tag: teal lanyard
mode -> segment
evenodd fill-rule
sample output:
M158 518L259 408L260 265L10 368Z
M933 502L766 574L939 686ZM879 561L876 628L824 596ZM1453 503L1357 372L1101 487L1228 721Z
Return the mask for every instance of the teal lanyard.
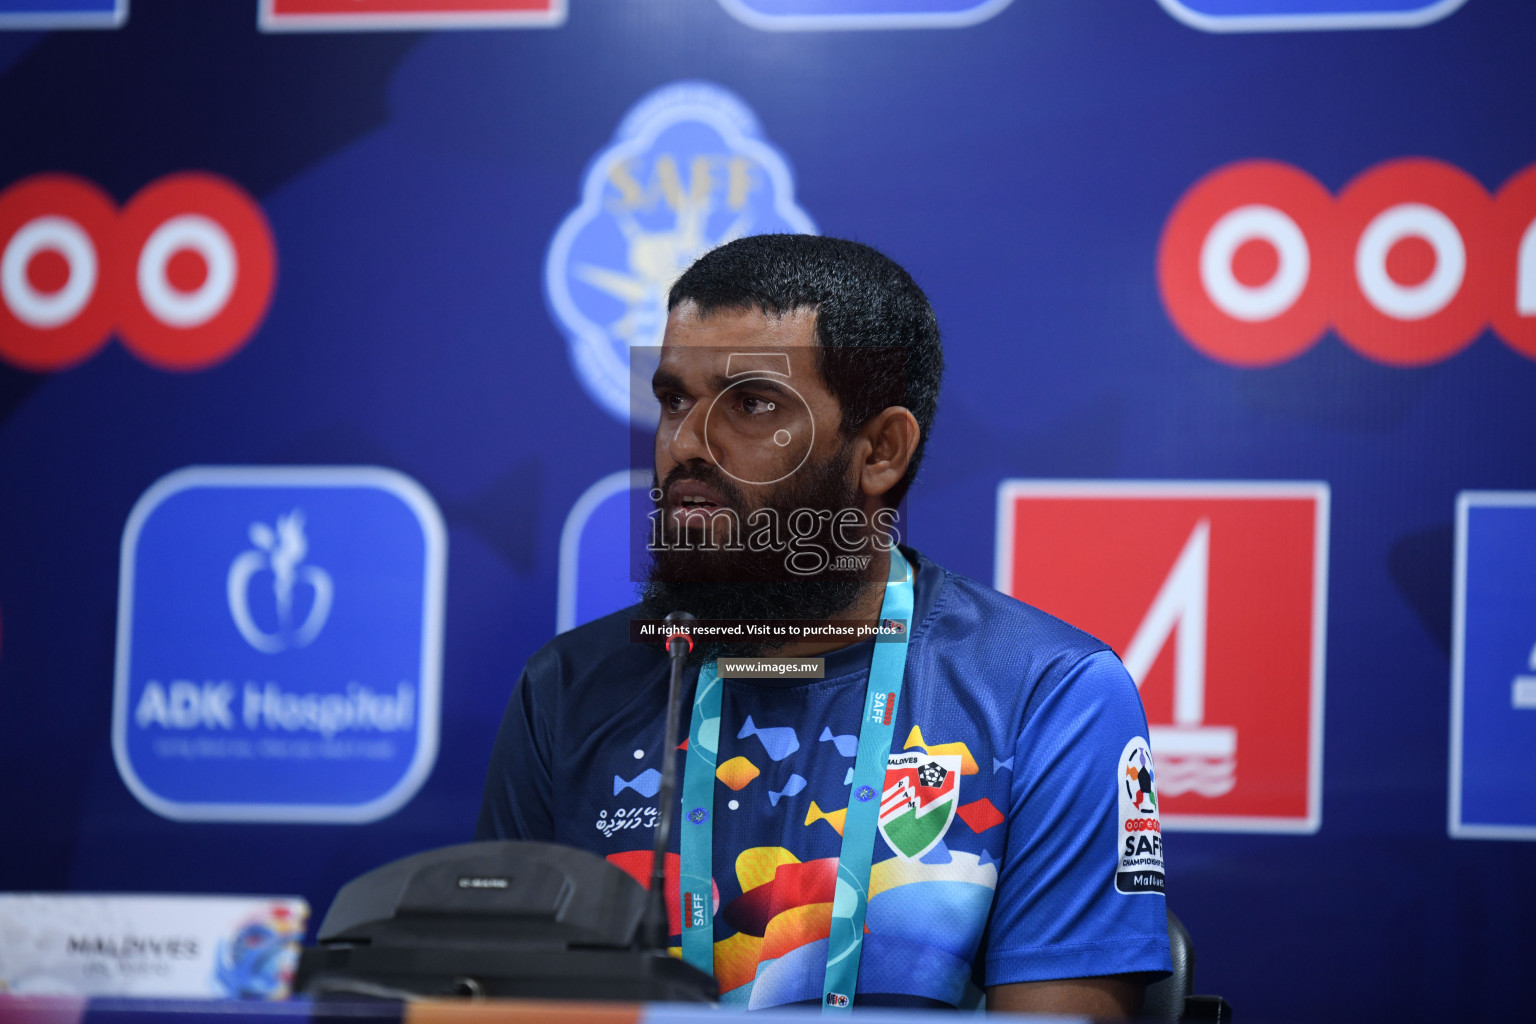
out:
M912 569L894 546L890 553L890 572L880 613L881 624L893 619L903 630L900 639L875 642L838 864L824 985L823 1011L844 1011L852 1008L857 981L879 808L893 735L896 708L901 694L914 599ZM713 812L723 688L712 660L700 669L691 719L682 793L679 847L682 959L704 971L713 974Z

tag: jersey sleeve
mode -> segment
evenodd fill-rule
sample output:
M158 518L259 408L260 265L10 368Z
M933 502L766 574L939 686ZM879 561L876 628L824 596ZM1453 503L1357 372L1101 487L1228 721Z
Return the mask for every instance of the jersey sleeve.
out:
M543 721L531 664L522 674L511 696L490 758L480 814L475 831L475 840L518 840L551 841L556 837L551 807L552 779L550 768L548 734Z
M1127 786L1126 759L1145 749L1148 730L1138 693L1126 670L1112 652L1100 651L1082 658L1032 706L1017 742L1006 846L1002 859L987 947L984 982L989 985L1139 972L1166 972L1171 970L1161 869L1161 838L1150 775ZM1125 858L1127 836L1146 845L1145 856ZM1140 865L1140 875L1122 871L1127 859ZM1135 807L1134 820L1125 816L1126 807ZM1151 857L1156 836L1156 865Z

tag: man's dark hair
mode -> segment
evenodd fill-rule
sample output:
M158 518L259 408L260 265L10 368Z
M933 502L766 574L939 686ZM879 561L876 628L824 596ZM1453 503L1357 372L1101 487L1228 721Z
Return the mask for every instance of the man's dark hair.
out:
M902 267L869 246L841 239L811 235L771 234L741 238L705 253L683 273L670 290L668 309L690 301L705 315L720 309L756 309L775 317L803 309L815 310L819 370L843 411L839 430L847 438L886 407L903 406L913 414L921 429L921 438L905 475L885 497L890 506L900 503L916 474L934 419L943 366L939 329L927 297Z

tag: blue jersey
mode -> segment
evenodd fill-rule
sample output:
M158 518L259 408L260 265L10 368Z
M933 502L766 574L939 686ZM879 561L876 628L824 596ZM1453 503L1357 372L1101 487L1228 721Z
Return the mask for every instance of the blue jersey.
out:
M1170 969L1155 778L1146 744L1147 726L1136 688L1112 650L1073 627L904 549L917 572L909 651L873 861L855 1005L962 1005L974 999L978 986ZM715 971L725 1003L759 1007L821 1002L838 858L872 649L869 641L826 655L824 679L811 681L725 680L713 818ZM510 701L491 762L477 836L558 842L598 853L644 881L649 875L662 755L668 665L661 644L630 643L627 610L559 635L530 659ZM666 869L672 936L679 936L676 827ZM684 716L691 703L695 671L684 695Z

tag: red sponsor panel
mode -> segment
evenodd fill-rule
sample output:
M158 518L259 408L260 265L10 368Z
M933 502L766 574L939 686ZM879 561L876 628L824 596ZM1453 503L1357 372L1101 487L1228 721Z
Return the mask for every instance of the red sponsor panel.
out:
M1498 270L1489 295L1490 315L1494 329L1506 343L1529 358L1536 359L1536 165L1532 165L1506 182L1496 197L1490 242L1493 263Z
M1339 234L1348 241L1349 286L1340 294L1334 321L1343 340L1362 354L1387 365L1416 366L1440 361L1469 346L1487 324L1485 296L1490 271L1487 240L1490 202L1481 184L1460 169L1439 161L1413 158L1388 161L1361 174L1341 192L1338 202Z
M277 31L504 27L531 27L557 25L564 21L566 0L261 0L259 19L262 30Z
M1229 831L1315 831L1320 823L1322 697L1329 491L1324 483L1076 482L1007 481L1000 486L997 588L1084 629L1113 646L1136 681L1146 710L1164 823L1171 827Z

